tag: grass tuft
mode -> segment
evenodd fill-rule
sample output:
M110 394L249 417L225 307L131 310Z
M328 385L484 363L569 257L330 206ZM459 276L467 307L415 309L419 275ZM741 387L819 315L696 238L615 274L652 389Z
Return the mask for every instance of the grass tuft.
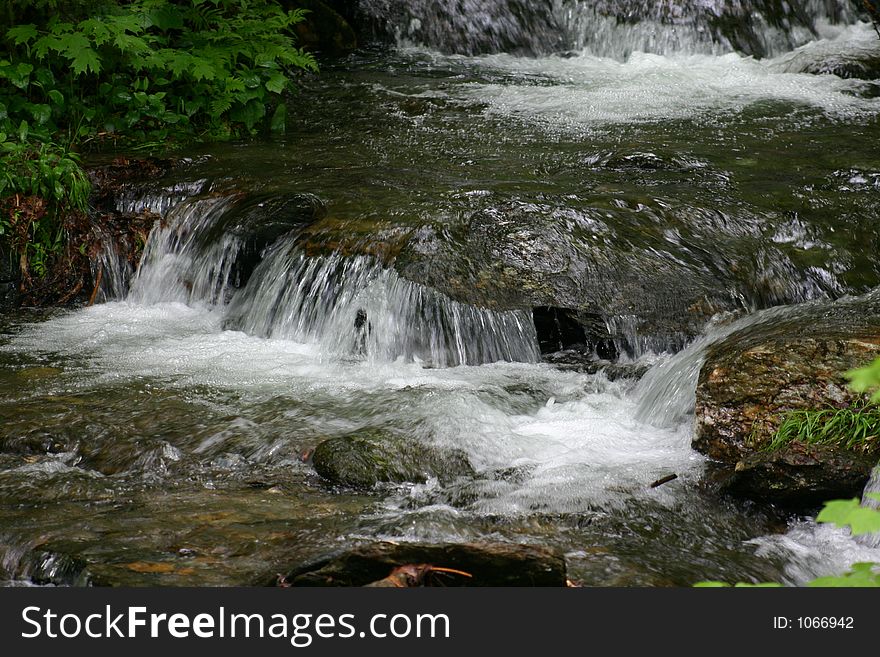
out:
M855 407L839 409L799 410L787 413L772 439L765 449L769 451L778 449L794 441L806 444L835 446L855 451L870 452L876 449L880 443L880 407L869 405L862 407Z

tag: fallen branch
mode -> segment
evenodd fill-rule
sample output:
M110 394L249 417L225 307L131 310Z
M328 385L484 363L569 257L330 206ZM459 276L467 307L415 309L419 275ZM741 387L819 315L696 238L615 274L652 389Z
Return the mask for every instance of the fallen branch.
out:
M474 577L469 573L451 568L439 567L428 564L409 564L393 569L387 577L364 586L369 587L379 587L406 588L424 586L432 586L440 584L439 580L434 580L434 573L449 575L456 575L469 578Z
M103 266L102 262L99 266L95 284L90 296L87 306L91 307L94 303L102 281L103 271Z

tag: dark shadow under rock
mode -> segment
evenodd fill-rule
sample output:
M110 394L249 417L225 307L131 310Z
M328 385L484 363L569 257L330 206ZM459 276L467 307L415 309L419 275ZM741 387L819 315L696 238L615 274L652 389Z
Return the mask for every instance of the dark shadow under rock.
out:
M803 509L818 505L827 500L860 496L877 458L853 452L847 452L818 445L795 444L773 451L755 453L738 462L733 471L721 485L721 490L738 497Z
M396 568L410 564L429 564L436 567L453 569L467 573L472 577L437 574L438 584L448 586L566 586L567 575L564 557L559 553L542 547L500 543L454 544L429 544L380 542L360 546L294 569L284 576L282 584L292 586L364 586L386 578Z

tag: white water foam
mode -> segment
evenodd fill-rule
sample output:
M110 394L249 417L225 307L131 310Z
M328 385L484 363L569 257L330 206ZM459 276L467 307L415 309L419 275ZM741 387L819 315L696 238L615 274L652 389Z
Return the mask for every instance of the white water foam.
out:
M821 58L824 51L836 52L863 51L870 36L877 37L867 25L861 24L840 33L835 39L822 41L776 59L758 60L732 53L720 56L671 54L667 56L634 52L624 62L583 54L574 58L549 57L526 59L503 54L469 58L420 53L437 60L504 76L505 82L471 82L449 91L471 104L485 105L487 114L533 122L559 130L577 130L611 124L626 124L671 120L716 120L762 104L784 104L787 113L793 107L824 115L833 120L847 121L864 119L880 113L880 99L858 97L864 82L828 75L816 75L797 72L805 59Z
M535 508L572 512L628 499L646 491L651 482L669 472L697 476L703 459L691 450L688 430L653 428L631 420L635 410L628 384L610 382L601 376L562 372L545 365L506 363L429 370L411 362L325 361L316 346L280 339L267 339L220 329L221 313L170 302L145 306L110 302L25 327L1 350L68 354L84 364L72 381L74 386L124 385L126 381L158 381L162 386L185 389L201 386L230 390L253 403L282 396L290 399L301 428L321 433L347 432L372 423L401 427L426 444L463 449L481 473L510 467L523 469L517 484L486 484L476 511L514 514Z

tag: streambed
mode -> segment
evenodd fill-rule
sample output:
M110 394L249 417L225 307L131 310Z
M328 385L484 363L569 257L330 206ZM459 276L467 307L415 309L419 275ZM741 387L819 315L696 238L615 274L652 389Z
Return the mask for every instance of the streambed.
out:
M170 232L206 219L197 203L239 190L315 194L328 204L313 241L327 248L320 256L299 251L295 243L275 245L243 290L226 285L220 265L155 231L133 290L89 308L7 313L0 323L0 577L10 583L231 585L248 583L361 541L506 541L547 546L564 551L571 578L589 585L689 585L701 579L801 582L880 555L838 531L804 519L717 498L705 481L706 461L690 448L691 417L653 410L637 378L561 369L540 361L529 312L469 304L413 282L367 254L363 246L413 234L451 235L475 213L524 202L561 208L582 225L601 219L619 258L668 260L726 304L722 311L743 316L764 307L863 293L877 285L880 103L872 83L788 71L791 53L760 62L737 54L633 54L624 61L592 57L447 56L415 47L357 54L305 82L285 137L193 149L187 166L121 200L165 212ZM394 431L424 445L463 450L476 472L472 477L356 490L331 486L302 457L321 440L367 429ZM653 368L705 331L687 324L642 334L636 323L613 334L619 363ZM612 298L602 320L617 328L630 315L677 317L676 291L628 284L625 306ZM872 34L865 24L840 30L835 48L860 47ZM283 258L298 259L296 280L271 294ZM353 314L364 307L373 332L358 341ZM679 479L652 490L650 483L673 472ZM201 290L191 282L202 272L213 283Z

